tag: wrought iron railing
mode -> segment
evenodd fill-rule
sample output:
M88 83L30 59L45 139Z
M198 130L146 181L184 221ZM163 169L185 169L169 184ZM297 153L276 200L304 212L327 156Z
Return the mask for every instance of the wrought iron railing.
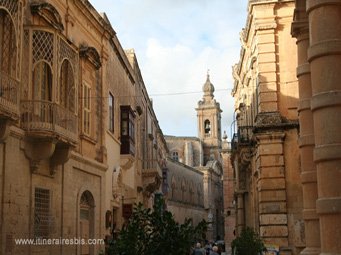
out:
M238 127L238 133L239 143L249 143L251 140L253 133L253 126L242 126Z
M5 113L7 115L19 115L18 97L19 81L13 78L12 78L5 73L1 71L0 72L0 111Z
M238 127L238 132L233 134L233 136L231 142L231 148L232 150L236 150L239 145L242 145L249 144L253 135L253 126L242 126Z
M77 122L77 117L74 113L58 104L51 102L47 101L35 100L31 101L21 101L21 127L28 132L50 132L72 142L77 142L78 127Z

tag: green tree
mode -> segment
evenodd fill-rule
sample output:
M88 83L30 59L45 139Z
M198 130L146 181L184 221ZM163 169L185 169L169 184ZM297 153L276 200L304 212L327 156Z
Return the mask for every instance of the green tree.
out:
M263 241L253 229L249 227L247 227L242 230L240 236L233 240L232 244L232 248L236 255L254 255L261 254L263 250L264 251L266 250Z
M156 255L160 254L165 255L188 255L193 241L201 239L207 228L205 220L201 221L197 226L192 226L192 219L186 219L184 223L180 224L175 221L171 213L163 209L164 202L161 200L155 203L154 210L148 208L144 208L141 203L134 207L133 213L126 226L121 231L116 241L111 245L109 254L144 255Z

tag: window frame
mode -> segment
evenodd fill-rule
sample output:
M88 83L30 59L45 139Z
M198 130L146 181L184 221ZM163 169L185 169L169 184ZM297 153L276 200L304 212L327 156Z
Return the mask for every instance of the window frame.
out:
M51 190L43 188L37 187L35 187L34 194L34 225L33 229L35 238L49 238L50 234L50 224L51 204L52 201L51 196ZM43 201L38 201L39 193L38 195L39 191L41 196L40 195L41 200L43 200L44 198L43 193L47 193L47 198ZM39 208L37 206L39 202L43 205L46 205ZM46 226L44 224L45 222Z
M120 123L121 128L120 132L121 138L120 137L121 143L121 154L128 154L135 155L135 115L131 107L129 106L121 106L120 109L120 118L121 116Z
M73 113L76 111L75 80L73 67L71 63L68 59L64 59L61 64L60 67L59 81L59 85L58 87L59 91L57 92L58 96L57 96L59 104L66 109Z
M114 133L115 129L115 100L113 95L110 91L109 93L108 102L108 115L109 127L108 127L110 132Z
M53 75L51 67L46 61L43 60L36 63L33 69L32 82L33 88L32 92L33 92L32 98L35 100L52 102L53 100L53 89L52 91L53 83Z
M175 161L179 162L179 153L177 151L173 151L172 154L172 159Z
M90 136L91 134L91 86L85 82L83 83L82 98L83 103L82 106L82 132L87 135Z

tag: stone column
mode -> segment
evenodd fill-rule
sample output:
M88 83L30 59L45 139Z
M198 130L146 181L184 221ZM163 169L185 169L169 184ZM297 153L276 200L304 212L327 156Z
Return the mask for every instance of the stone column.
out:
M256 161L257 169L259 169L259 177L257 185L259 194L259 217L260 235L266 243L272 243L276 244L284 248L289 246L288 235L287 200L285 174L284 151L283 144L285 133L273 131L272 132L257 134L257 150Z
M316 203L316 210L319 216L321 241L321 254L330 254L337 255L341 254L341 186L340 182L341 178L341 80L341 0L307 0L307 11L309 19L310 46L308 52L308 59L310 63L312 90L312 97L311 106L313 113L315 146L314 155L314 159L317 169L318 199Z
M303 215L305 226L305 234L306 248L300 253L303 255L315 255L320 253L320 236L318 216L316 212L317 188L316 166L313 160L313 152L315 144L314 139L313 117L312 112L310 107L312 94L310 71L310 66L307 57L307 52L309 45L309 35L308 18L306 12L306 7L305 0L296 0L296 6L293 25L292 28L292 35L297 38L297 53L298 59L297 76L299 84L299 106L298 110L299 114L300 131L299 138L299 144L301 160L301 178L303 193Z

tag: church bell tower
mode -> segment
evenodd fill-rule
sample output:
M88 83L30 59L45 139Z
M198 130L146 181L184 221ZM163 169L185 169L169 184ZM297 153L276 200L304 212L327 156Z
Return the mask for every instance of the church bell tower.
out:
M204 164L211 160L220 160L221 140L221 112L220 105L214 98L214 87L210 80L210 76L207 72L207 78L205 83L202 89L204 94L202 100L198 101L198 106L196 109L197 113L198 127L198 136L202 142L203 146L204 154Z

